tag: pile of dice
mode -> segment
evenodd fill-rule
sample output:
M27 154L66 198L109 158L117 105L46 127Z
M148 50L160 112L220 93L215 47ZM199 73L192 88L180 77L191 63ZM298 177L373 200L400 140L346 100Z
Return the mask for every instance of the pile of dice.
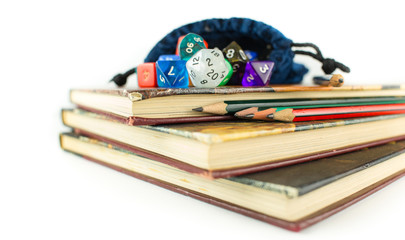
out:
M255 86L265 86L269 84L272 71L275 63L271 61L257 61L257 53L250 51L245 51L234 41L227 46L222 51L217 48L209 49L206 41L200 36L194 33L190 33L179 38L176 51L176 55L164 55L160 56L157 62L145 63L141 64L137 67L138 81L139 87L185 88L192 86L200 88L213 88L218 86L231 85L237 85L246 87Z

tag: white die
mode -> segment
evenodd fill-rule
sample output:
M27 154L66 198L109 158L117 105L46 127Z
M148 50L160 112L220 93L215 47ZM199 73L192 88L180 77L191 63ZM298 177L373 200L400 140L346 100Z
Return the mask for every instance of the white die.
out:
M229 72L222 52L217 48L213 49L201 49L196 53L187 61L186 66L188 72L191 80L194 86L200 88L213 88L218 86L222 82Z

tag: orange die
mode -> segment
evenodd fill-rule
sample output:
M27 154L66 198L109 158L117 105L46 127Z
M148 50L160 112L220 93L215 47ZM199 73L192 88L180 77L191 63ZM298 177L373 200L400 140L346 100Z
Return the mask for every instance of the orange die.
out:
M150 87L157 87L157 82L156 73L155 62L148 62L150 63L145 63L138 65L137 70L138 82L138 86L141 87L147 88Z
M180 44L182 40L183 40L186 35L182 35L184 36L180 36L178 39L176 50L175 55L179 55L180 54L179 49ZM208 48L208 43L204 40L203 40L205 47Z

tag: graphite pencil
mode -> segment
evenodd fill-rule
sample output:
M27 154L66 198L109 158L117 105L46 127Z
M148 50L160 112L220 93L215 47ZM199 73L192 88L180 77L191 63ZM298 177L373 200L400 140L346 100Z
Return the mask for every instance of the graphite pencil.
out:
M209 113L218 115L233 114L242 110L254 107L264 108L262 109L277 107L305 106L315 105L336 104L349 104L362 103L362 105L379 104L405 103L405 97L370 97L368 98L362 98L322 99L276 99L254 100L240 100L228 101L220 102L193 109L195 111Z
M267 114L267 115L273 112L280 111L284 109L293 108L293 109L316 108L336 107L351 106L363 106L366 104L362 103L342 103L338 104L324 104L314 105L300 106L280 107L272 108L258 107L254 107L243 110L235 113L234 116L239 118L252 119L263 120L262 118L266 116L264 114L268 113ZM371 102L366 105L396 104L399 103L395 101L389 101L385 102Z
M338 107L324 108L294 109L290 108L279 111L267 115L268 119L286 122L312 121L315 120L324 120L346 118L364 117L384 115L401 114L405 113L405 104L387 104L385 105L368 105L360 106Z

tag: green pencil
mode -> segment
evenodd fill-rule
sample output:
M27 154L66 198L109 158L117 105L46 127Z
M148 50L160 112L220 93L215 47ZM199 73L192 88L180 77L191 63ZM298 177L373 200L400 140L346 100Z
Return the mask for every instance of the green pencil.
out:
M226 101L208 105L201 107L193 109L195 111L210 113L218 115L233 114L242 110L247 109L252 107L256 107L264 109L275 107L288 107L295 106L293 107L303 106L307 107L310 106L311 108L315 105L326 105L343 106L366 105L405 103L405 97L372 97L370 98L353 98L331 99L279 99L257 100L244 100ZM337 104L346 104L344 105L335 105Z

